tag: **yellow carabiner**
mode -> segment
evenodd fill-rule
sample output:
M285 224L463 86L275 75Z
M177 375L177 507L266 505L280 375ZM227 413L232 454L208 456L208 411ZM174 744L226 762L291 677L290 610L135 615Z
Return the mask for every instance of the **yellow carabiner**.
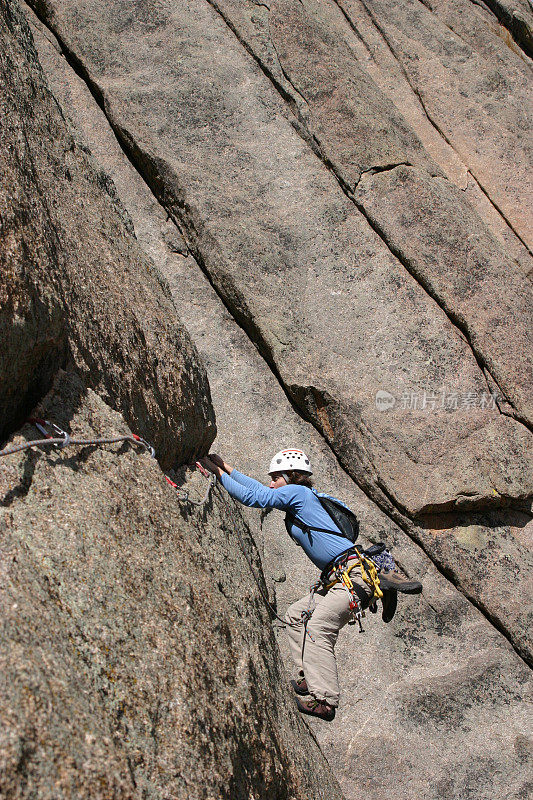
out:
M371 588L375 597L379 599L383 598L383 592L380 587L378 574L374 564L359 553L358 558L351 563L342 573L341 582L349 589L353 589L353 584L349 576L349 574L354 567L359 566L360 568L362 580ZM336 578L324 587L328 591L331 587L337 583L339 579Z
M372 589L375 596L380 599L383 598L383 592L380 587L377 571L373 563L362 556L360 560L362 578ZM365 569L365 565L362 561L366 562L366 567L368 570L368 575Z

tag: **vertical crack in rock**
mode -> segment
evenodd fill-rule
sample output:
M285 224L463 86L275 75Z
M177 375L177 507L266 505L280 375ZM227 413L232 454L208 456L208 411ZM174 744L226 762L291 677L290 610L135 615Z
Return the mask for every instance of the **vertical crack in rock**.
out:
M275 43L271 40L272 47L277 59L276 63L283 78L286 82L286 86L278 79L274 73L257 55L251 46L241 34L230 18L226 15L217 0L205 0L221 18L225 24L229 28L240 44L253 59L261 70L273 85L282 98L287 104L294 117L293 126L300 136L311 148L317 157L323 159L319 144L306 128L306 116L302 108L302 104L307 107L307 101L294 84L283 68L276 49ZM270 8L267 4L253 2L254 4L265 8L270 12ZM292 90L293 94L287 87Z
M529 255L531 251L527 244L522 240L518 233L514 230L508 219L507 219L493 202L490 196L469 169L467 169L467 175L469 175L486 198L488 202L498 215L498 216L513 233L521 243ZM533 265L526 274L526 277L533 282ZM515 263L518 263L515 258ZM466 188L462 191L466 191Z
M410 42L405 28L415 11L414 0L399 8L399 18L392 20L387 0L361 0L376 28L394 57L401 65L406 79L414 92L420 96L422 86L426 91L429 103L433 105L434 114L429 112L428 103L424 101L424 111L432 123L448 142L451 136L445 134L434 118L440 113L444 124L449 126L455 139L454 150L468 148L464 157L477 181L491 197L491 201L507 221L512 210L515 220L510 226L522 243L529 229L528 202L524 187L527 173L524 169L522 182L518 181L519 172L515 160L505 158L505 151L500 151L498 139L486 127L484 148L495 157L491 165L480 154L476 146L485 111L480 108L481 98L485 99L483 109L492 107L491 102L497 98L496 107L500 110L502 118L501 136L524 129L527 123L527 84L523 74L520 83L523 99L522 104L511 102L513 94L509 94L509 109L507 113L495 86L510 86L511 80L518 81L517 75L513 74L506 80L498 70L488 70L487 60L473 49L472 43L463 43L457 30L450 31L451 40L440 33L439 26L448 29L441 16L420 2L423 12L420 17L419 49ZM464 99L462 125L458 124L453 112L439 91L439 84L430 79L434 71L437 75L440 69L451 76L450 89L454 91L458 104ZM475 76L465 65L465 59L477 64ZM454 56L453 51L462 48L465 52ZM335 0L336 3L349 4L351 0ZM462 81L462 89L457 89L457 81ZM421 82L418 88L414 84L418 78ZM518 237L517 227L523 232ZM477 126L473 126L472 120L476 120Z
M390 240L382 229L370 217L363 203L356 198L355 192L363 175L386 171L402 164L410 167L410 162L400 162L382 167L373 167L361 173L353 188L348 184L334 161L325 154L319 140L308 129L303 137L300 128L295 128L307 144L313 141L312 150L337 180L342 191L355 205L394 256L432 299L436 302L454 326L461 332L482 372L485 368L498 386L498 382L486 360L475 346L467 327L461 323L459 316L450 307L429 285L412 266L397 248L392 247ZM282 88L272 72L243 37L216 0L206 0L215 10L240 43L252 57L284 99L287 99L287 92ZM457 152L453 145L429 114L420 93L412 84L406 71L395 55L391 44L367 7L367 12L402 71L429 122L452 149ZM511 411L506 413L498 404L500 412L506 414L522 424L529 430L533 430L532 422L517 410L507 392L499 385L500 392L506 397ZM531 252L511 223L493 201L487 192L470 170L474 178L489 201L527 250ZM303 101L308 105L307 99L289 76L284 68L277 52L275 43L271 37L270 41L276 53L279 67L288 83ZM288 105L298 117L298 121L306 128L308 122L299 112L298 104L293 101ZM354 26L349 16L338 0L333 0L353 30Z
M261 68L264 73L273 83L285 99L287 99L287 92L283 93L279 82L275 81L272 73L265 68L262 62L257 58L252 50L245 41L239 34L237 30L223 13L216 1L217 0L207 0L208 3L218 12L225 22L235 35L238 40ZM271 39L272 46L277 58L277 63L284 78L304 104L308 107L308 103L305 97L298 89L286 72L283 66L277 50L275 42ZM292 101L294 104L294 99L290 98Z
M528 13L531 15L531 9L525 1L523 10L516 7L518 3L508 0L484 0L484 5L488 6L500 22L509 32L515 41L530 58L533 58L533 17L529 23L524 16ZM475 4L482 5L474 0L470 0Z
M518 53L524 62L528 63L533 54L533 15L527 5L528 0L524 0L524 5L523 9L516 8L521 0L504 0L504 4L516 7L508 11L507 25L502 18L502 14L497 14L495 8L498 4L498 0L492 0L492 3L475 0L463 0L465 5L477 6L494 21L494 27L501 30L496 34L512 51ZM452 33L459 36L468 45L468 39L464 37L450 24L444 19L444 15L438 13L441 8L438 0L419 0L428 10L438 15L441 20ZM517 12L518 16L522 15L522 27L525 37L521 35L519 30L520 24L513 26L513 21L518 23ZM529 13L531 18L529 26L525 17ZM500 2L500 11L504 10ZM512 27L516 28L513 33Z

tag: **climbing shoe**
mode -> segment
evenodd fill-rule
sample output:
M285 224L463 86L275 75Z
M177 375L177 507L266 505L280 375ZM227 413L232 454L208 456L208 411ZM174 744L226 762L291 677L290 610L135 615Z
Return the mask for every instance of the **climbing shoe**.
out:
M391 621L396 611L397 605L397 591L393 589L386 589L383 591L382 604L382 618L383 622L387 623Z
M335 707L331 706L324 700L318 700L313 698L304 702L298 698L296 700L298 708L302 713L318 717L326 721L331 721L334 719L336 711Z
M298 695L305 695L309 694L308 688L305 677L301 677L297 680L291 680L290 683L294 691Z
M410 594L417 594L422 592L422 584L417 581L410 580L395 570L389 571L381 571L379 574L379 581L380 587L383 591L388 590L395 590L399 592Z

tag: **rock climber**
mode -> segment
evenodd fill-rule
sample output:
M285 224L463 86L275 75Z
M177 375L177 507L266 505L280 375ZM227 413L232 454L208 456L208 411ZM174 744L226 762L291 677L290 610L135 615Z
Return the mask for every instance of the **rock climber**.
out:
M199 468L215 474L223 486L234 499L249 507L277 509L289 515L287 529L290 535L322 573L327 569L334 581L335 566L341 559L350 558L354 551L352 541L344 537L332 518L323 507L313 486L310 461L303 451L293 448L280 451L272 459L268 472L271 478L269 487L241 473L216 454L211 454L198 461ZM292 604L286 613L285 619L292 657L299 672L297 679L290 682L297 695L297 705L301 712L329 721L334 720L340 693L334 649L340 629L349 622L354 609L350 607L351 595L339 580L327 590L323 587ZM362 610L368 605L373 591L353 569L350 577ZM401 575L389 573L385 600L394 607L387 609L384 601L384 620L386 613L393 614L396 602L396 582L408 585ZM304 531L298 524L294 517L309 527Z

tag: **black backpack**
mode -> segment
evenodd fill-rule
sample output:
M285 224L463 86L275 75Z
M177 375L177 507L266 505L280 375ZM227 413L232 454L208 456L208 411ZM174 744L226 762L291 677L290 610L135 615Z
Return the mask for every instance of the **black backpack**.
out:
M315 495L340 531L343 536L353 543L357 540L359 533L359 523L355 514L346 506L338 500L327 495L315 493ZM311 527L305 523L293 514L287 513L285 517L285 525L290 536L290 531L291 525L295 524L299 527L306 533L313 531L333 534L338 535L335 531Z

